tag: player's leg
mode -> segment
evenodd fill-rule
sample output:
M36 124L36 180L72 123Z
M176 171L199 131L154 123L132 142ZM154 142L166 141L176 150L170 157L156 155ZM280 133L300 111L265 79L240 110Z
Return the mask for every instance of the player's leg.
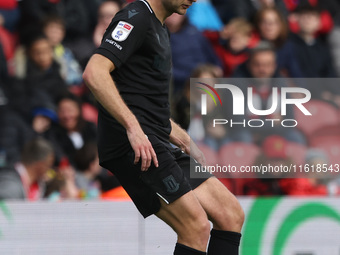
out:
M244 213L239 203L234 195L216 178L210 178L195 188L194 193L207 214L209 219L213 224L213 228L211 232L211 236L208 248L208 255L221 255L225 254L232 255L238 255L239 245L241 236L240 232L244 221Z
M161 209L155 214L161 219L169 225L177 233L178 239L174 254L175 255L194 255L205 254L210 234L210 224L208 220L207 215L194 194L194 192L190 191L173 202L167 205L162 199L161 202Z
M221 230L226 230L236 232L240 232L243 224L244 218L244 213L239 203L234 195L216 178L210 178L204 182L194 190L195 195L206 212L210 220L212 221L214 229Z

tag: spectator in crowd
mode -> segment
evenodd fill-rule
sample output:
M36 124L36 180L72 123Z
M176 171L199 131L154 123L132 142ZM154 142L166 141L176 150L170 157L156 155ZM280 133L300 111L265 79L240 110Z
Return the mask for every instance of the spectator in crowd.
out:
M195 102L199 102L197 101L200 100L200 95L197 90L190 90L190 79L188 79L185 86L183 92L175 103L175 108L173 112L176 113L173 117L180 126L186 130L188 130L190 122L191 117L196 117L197 113L200 110L195 107ZM201 64L194 69L190 76L192 78L200 78L204 79L209 78L212 80L215 78L221 78L217 72L216 74L216 66L208 64ZM190 107L190 103L192 103L192 108ZM201 137L203 136L198 136ZM201 118L200 119L201 122Z
M53 58L53 49L47 38L43 34L33 35L26 48L27 54L22 62L18 63L17 70L17 77L24 79L25 85L36 99L35 102L53 103L62 95L67 92L67 86L60 74L60 66Z
M175 95L179 95L183 90L186 80L194 69L200 64L210 64L217 65L216 71L222 73L220 62L208 40L192 25L188 21L186 16L177 14L175 13L165 21L171 33L170 40L172 51L173 71L174 93Z
M87 57L93 53L92 35L96 20L97 10L101 0L74 0L70 1L62 0L58 1L42 0L26 0L24 1L20 1L19 4L22 16L20 24L20 33L21 43L25 43L25 39L36 30L36 27L40 25L42 21L51 15L56 15L62 18L65 24L66 32L66 36L64 42L64 46L68 48L73 52L75 57L82 67L86 66Z
M41 138L30 141L24 146L20 162L15 165L15 169L2 169L0 172L0 199L27 199L30 201L35 201L39 200L43 197L44 189L44 178L47 171L52 167L54 160L54 151L52 146L48 142Z
M297 20L300 29L297 35L292 36L292 41L294 45L295 53L296 56L303 75L303 77L307 77L316 78L316 77L323 78L336 77L330 52L327 45L322 41L318 38L315 37L315 35L318 30L320 26L320 14L319 10L315 7L308 5L298 7L295 11Z
M104 33L111 21L114 16L123 6L124 0L87 0L83 2L90 2L90 4L86 4L87 7L90 8L90 13L91 15L95 14L94 21L94 26L89 36L82 36L74 38L65 42L65 46L69 47L74 54L75 57L83 69L84 69L89 59L99 45L102 39Z
M280 0L244 0L240 1L233 1L233 9L234 7L236 17L241 17L246 19L251 22L253 22L255 18L256 14L256 12L264 8L277 8L283 16L287 16L288 12L286 7L284 1Z
M277 66L279 71L282 76L295 77L302 77L301 69L295 56L294 46L288 38L289 32L286 20L280 12L280 11L275 8L264 8L259 11L256 16L255 23L256 28L262 40L265 40L272 43L274 45L277 56Z
M12 110L8 104L8 100L5 94L1 94L0 97L0 149L3 161L2 165L10 167L20 160L21 151L25 143L26 143L34 137L32 130L25 120L15 111Z
M286 6L290 13L288 17L290 30L295 33L299 33L298 32L300 28L294 11L302 6L310 5L316 8L320 9L320 25L317 31L316 35L324 35L329 33L332 29L334 24L333 19L337 16L340 6L339 2L336 0L321 0L323 1L315 0L298 0L300 1L292 0L285 0L284 2Z
M287 190L284 190L282 183L285 179L284 173L281 171L273 171L263 175L258 172L254 179L250 179L246 181L244 185L243 190L244 195L259 196L271 196L286 195ZM292 163L286 153L287 149L287 141L283 138L276 135L267 137L262 144L262 152L255 161L254 164L256 166L269 166L269 165L273 167L288 166Z
M96 180L97 176L100 174L101 170L99 163L97 148L96 144L94 142L85 144L76 154L75 157L75 162L77 173L76 171L75 181L78 188L80 192L80 197L86 199L96 199L100 198L100 184L98 180Z
M88 14L87 6L94 6L92 12L96 10L96 5L98 4L98 0L96 4L92 3L93 1L76 0L68 1L61 1L39 0L27 0L23 1L20 1L20 9L22 13L21 25L22 37L25 37L31 30L35 26L39 24L50 15L57 15L61 17L65 21L66 27L66 32L68 39L70 39L88 34L90 34L91 26L91 20ZM23 31L24 28L27 31Z
M187 92L185 93L177 105L178 112L183 113L178 116L185 117L182 119L181 117L180 121L184 119L189 120L192 118L190 124L188 127L188 132L195 141L201 141L207 144L213 148L213 149L218 150L221 143L223 143L226 138L227 132L226 128L223 126L219 126L214 129L212 129L210 124L211 118L218 116L222 119L222 113L221 109L215 110L212 113L212 108L210 104L208 108L209 110L209 119L201 116L199 109L195 107L200 100L200 93L198 93L197 86L192 87L193 91L191 91L191 99L190 96L190 81L188 80L185 91ZM210 82L215 83L214 80L219 77L215 71L215 67L211 65L199 65L193 72L191 76L193 78L199 78L203 82ZM192 109L190 109L190 102L191 106ZM191 116L188 114L191 113ZM207 102L211 103L210 101Z
M340 27L338 23L332 31L328 37L326 42L328 43L332 58L333 58L334 67L336 72L336 74L339 78L340 74ZM339 23L340 23L340 17L339 19Z
M8 108L12 113L15 112L15 115L20 115L24 122L25 121L27 125L30 125L32 120L32 113L35 107L37 107L49 101L50 99L43 90L39 91L38 89L27 86L26 81L17 79L10 77L4 86L0 86L3 90L8 100Z
M303 77L312 78L333 78L337 77L329 47L323 40L315 36L320 26L321 18L319 9L310 5L302 5L295 9L296 15L296 19L300 29L298 33L292 36L292 43L294 44L295 54L297 58L303 74ZM311 93L313 98L326 101L339 107L340 105L340 89L338 83L331 80L321 85L319 80L311 80L307 83L300 86L306 87Z
M176 105L177 118L180 124L183 127L187 129L191 136L195 141L202 142L209 146L217 152L221 146L232 141L247 142L251 142L252 139L250 133L245 129L235 129L227 127L227 125L217 125L216 127L212 127L213 119L225 119L231 115L226 115L225 109L231 107L225 106L225 105L232 101L225 100L224 95L220 94L224 103L224 108L215 108L213 101L208 100L207 110L208 112L207 116L202 116L199 107L195 107L201 103L201 94L196 87L200 84L194 84L190 93L190 80L188 80L182 96ZM215 72L216 68L211 65L200 65L195 69L190 77L193 78L199 78L201 82L208 83L213 86L216 78L222 78Z
M202 31L207 30L218 31L222 28L223 24L215 8L212 4L210 0L201 0L196 3L189 8L186 14L191 24L193 24L198 30Z
M0 26L2 26L9 31L13 33L15 30L20 17L20 12L18 6L18 1L16 0L8 0L4 1L0 1Z
M217 56L219 57L223 65L224 77L230 77L236 68L237 67L245 62L248 58L248 47L255 46L251 42L252 33L253 29L250 23L248 23L245 19L241 18L235 18L226 25L223 28L220 32L205 32L205 36L210 40L213 46Z
M75 182L75 170L68 162L67 158L63 158L60 163L58 167L58 171L54 171L52 168L47 174L46 187L44 197L50 201L54 201L73 200L80 198L80 192Z
M7 82L8 78L8 74L7 63L3 50L1 43L0 41L0 87Z
M84 69L89 59L92 55L96 48L100 45L102 38L112 19L119 10L123 8L124 2L123 0L102 0L98 8L98 12L96 14L96 24L93 30L91 37L87 38L82 38L75 43L74 42L73 51Z
M0 107L6 105L7 105L8 101L8 100L7 96L6 96L4 91L2 87L0 86ZM1 85L1 81L0 80L0 85Z
M62 194L66 186L66 180L61 172L52 171L47 174L49 178L46 182L46 188L45 190L44 199L48 199L46 200L54 202L56 201L59 202L63 201Z
M55 111L51 108L47 107L41 107L34 109L33 116L32 127L34 131L38 134L43 134L47 132L52 127L52 123L56 123L58 120L58 118Z
M79 85L82 81L82 71L80 66L76 59L75 59L71 50L63 45L62 43L64 39L65 35L65 28L64 21L60 17L51 15L46 18L43 22L43 30L45 35L49 41L53 48L54 58L60 66L61 70L61 75L68 85Z
M7 0L5 1L0 1L0 44L4 55L7 61L9 61L9 66L11 69L11 62L14 56L15 48L17 42L15 34L15 30L20 17L20 12L18 8L18 4L16 0ZM0 69L5 68L4 64L0 62ZM0 82L1 80L1 73L0 75Z
M59 144L54 135L54 130L58 122L58 117L53 104L49 105L42 105L33 109L33 117L31 123L31 127L33 131L35 136L44 138L50 142L53 146L55 151L55 165L58 165L61 160L63 156L63 152L62 148L60 148Z
M117 12L121 10L123 5L121 0L107 0L103 2L102 2L98 9L98 17L97 24L94 30L93 37L93 41L96 47L99 47L101 43L102 38L111 21Z
M0 198L23 198L35 200L42 196L42 179L31 170L50 165L49 159L61 167L56 171L48 171L50 177L44 197L52 200L59 200L100 197L100 187L104 192L119 186L118 180L97 166L97 153L91 148L96 139L96 125L84 120L80 99L94 103L82 86L66 86L82 84L81 71L100 42L115 13L128 1L118 0L20 0L0 1L0 167L6 167L0 171ZM225 76L254 79L252 83L254 108L261 110L269 109L271 105L271 93L273 86L280 88L287 85L273 78L287 77L336 77L332 62L335 57L338 76L340 73L340 54L336 53L339 44L340 4L339 0L244 0L240 1L222 0L206 0L190 8L187 17L174 14L166 23L170 31L173 54L175 106L172 117L197 140L206 144L217 151L223 144L236 141L263 144L263 154L256 163L288 164L290 160L283 150L288 140L305 144L305 140L296 128L282 128L279 124L272 128L265 125L258 129L243 128L240 124L232 128L227 125L211 126L212 121L201 114L190 101L190 87L188 78L208 78L213 79ZM308 178L294 179L277 179L283 176L272 176L268 179L248 181L245 187L246 194L255 195L285 194L290 195L339 195L340 181L308 175ZM236 123L257 118L282 119L279 108L270 116L255 116L248 112L240 119L232 114L232 97L221 92L223 107L218 108L208 99L209 118L233 119ZM316 78L306 84L294 84L310 90L313 98L325 100L340 107L340 89L330 81L321 85ZM20 157L28 152L24 144L38 136L35 143L48 153L53 146L53 159L37 149L37 153L47 158L28 163ZM321 152L313 149L307 152L306 164L328 164L327 157ZM331 34L332 56L324 40L333 27L333 18L336 26ZM201 95L195 85L191 95L199 101ZM286 119L294 118L292 106L288 106ZM204 31L211 44L199 30L208 28L215 31ZM290 35L287 24L295 34ZM13 62L15 47L18 53ZM241 87L245 96L247 87ZM76 95L69 95L70 88ZM96 179L100 179L101 185L97 184ZM17 48L17 44L27 46ZM20 161L14 169L9 169ZM257 29L254 33L251 24ZM260 39L269 43L264 45ZM193 118L190 123L190 111ZM24 175L24 182L19 178ZM12 78L14 72L17 79ZM45 172L40 168L39 173Z
M336 6L331 6L330 10L333 12L332 15L334 19L334 27L326 38L328 40L326 40L330 48L331 54L334 61L334 65L338 78L340 75L340 1L338 1L334 0L336 4ZM333 2L333 0L330 1ZM321 3L323 2L322 0ZM324 1L327 2L329 1ZM322 21L322 16L321 19Z
M237 17L236 15L236 11L234 7L234 2L236 1L230 0L211 0L211 2L215 8L215 9L219 16L223 24L226 24L230 22L230 20Z
M249 51L249 57L248 61L238 67L235 71L233 75L234 78L250 78L261 79L265 81L269 81L274 78L279 78L281 77L278 71L277 66L278 68L277 58L275 50L270 42L262 41L255 47ZM268 84L263 84L266 88L267 91L271 89Z
M251 81L247 80L246 85L241 85L241 90L243 90L244 95L247 95L248 86L252 86L252 100L255 109L260 110L270 109L272 102L272 95L273 87L278 87L278 89L287 86L282 80L278 80L273 78L280 78L277 68L278 65L276 60L277 58L274 50L270 43L266 42L261 42L259 45L251 50L249 60L235 71L234 76L236 78L251 78ZM255 119L263 119L264 125L260 128L252 128L253 138L256 143L260 143L267 136L276 134L285 137L285 139L299 143L304 144L306 143L302 134L295 128L287 128L283 127L279 124L283 117L281 113L280 103L279 102L275 112L270 115L264 116L259 116L255 115L250 112L246 112L246 120ZM285 118L290 119L294 119L293 106L288 104L287 109L287 114ZM278 121L274 124L264 121L266 119L274 119Z
M57 107L57 113L59 121L59 125L55 127L53 131L55 140L58 142L59 146L62 150L63 154L67 157L70 162L72 166L75 166L75 156L76 152L82 148L87 142L96 142L96 126L92 123L84 120L82 116L81 103L79 99L75 96L71 94L62 97L58 100Z

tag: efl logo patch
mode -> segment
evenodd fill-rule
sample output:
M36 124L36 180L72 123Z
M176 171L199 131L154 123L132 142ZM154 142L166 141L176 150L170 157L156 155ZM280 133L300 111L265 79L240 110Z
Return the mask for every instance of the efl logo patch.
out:
M113 39L120 42L126 40L129 35L130 34L134 27L134 26L126 22L122 21L120 21L117 25L115 29L113 31L111 35Z

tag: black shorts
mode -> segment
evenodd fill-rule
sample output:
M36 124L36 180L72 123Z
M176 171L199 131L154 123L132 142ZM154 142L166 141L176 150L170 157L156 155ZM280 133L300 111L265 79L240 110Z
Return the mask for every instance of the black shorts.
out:
M209 172L199 178L190 178L190 164L199 164L192 158L177 148L173 148L170 144L162 141L155 136L149 135L149 139L155 151L159 164L159 168L155 168L153 162L147 172L141 172L141 162L134 164L134 151L131 149L127 154L122 157L100 163L103 167L111 171L117 178L123 187L129 195L140 212L145 218L158 212L161 205L159 199L160 198L169 204L195 188L212 176Z

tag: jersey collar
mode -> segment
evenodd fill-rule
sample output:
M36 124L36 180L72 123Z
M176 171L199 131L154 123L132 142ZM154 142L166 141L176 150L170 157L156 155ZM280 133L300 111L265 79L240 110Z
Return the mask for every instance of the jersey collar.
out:
M153 13L152 9L150 5L147 1L143 0L139 0L141 1L146 5L151 13Z

